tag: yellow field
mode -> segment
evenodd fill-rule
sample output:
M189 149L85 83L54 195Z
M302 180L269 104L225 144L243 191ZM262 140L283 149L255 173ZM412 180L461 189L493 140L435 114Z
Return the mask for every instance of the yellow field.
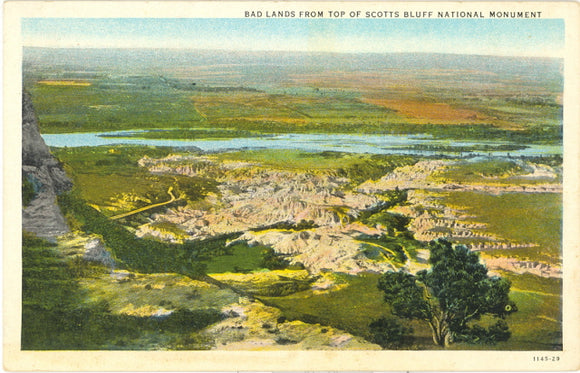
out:
M91 86L90 82L74 80L42 80L44 81L39 81L38 84L48 85L53 86Z

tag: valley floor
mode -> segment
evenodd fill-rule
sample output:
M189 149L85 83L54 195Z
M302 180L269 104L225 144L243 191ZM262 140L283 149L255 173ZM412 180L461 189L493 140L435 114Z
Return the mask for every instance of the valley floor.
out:
M137 160L131 175L159 180L162 184L110 186L107 193L92 194L85 184L97 182L99 173L107 173L107 168L78 167L78 150L59 150L59 156L68 166L82 199L139 238L167 244L168 248L214 241L206 256L195 259L167 258L175 263L145 271L133 268L97 230L88 235L80 230L62 237L56 249L77 269L93 262L102 269L88 274L81 268L75 274L88 308L105 303L107 316L144 323L138 336L116 335L92 348L133 349L380 349L373 343L369 323L391 313L376 285L380 273L402 269L411 273L427 268L428 253L422 244L441 236L479 252L490 272L512 280L512 297L520 310L508 318L513 338L495 345L454 344L457 349L561 349L561 188L561 167L524 159L423 159L385 156L379 160L368 160L365 155L288 153L277 159L269 151L205 154L184 153L148 155L136 148L120 148L102 150L108 160L128 152ZM427 326L414 321L406 323L415 330L413 340L400 348L415 349L434 349ZM191 262L202 261L209 276L187 276ZM206 187L204 193L193 199L182 180ZM183 330L171 326L181 318L191 325ZM167 183L173 184L168 202ZM334 157L320 167L325 157ZM159 198L151 193L157 188ZM368 168L371 163L381 169Z

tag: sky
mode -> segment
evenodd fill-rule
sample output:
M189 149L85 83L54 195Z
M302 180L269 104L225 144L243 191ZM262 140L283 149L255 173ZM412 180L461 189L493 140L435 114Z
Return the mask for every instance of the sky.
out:
M92 48L165 48L272 51L311 51L358 53L376 52L383 53L416 52L518 56L562 57L564 50L564 21L560 19L331 19L213 18L173 18L169 19L155 18L25 18L22 22L23 45L37 47Z

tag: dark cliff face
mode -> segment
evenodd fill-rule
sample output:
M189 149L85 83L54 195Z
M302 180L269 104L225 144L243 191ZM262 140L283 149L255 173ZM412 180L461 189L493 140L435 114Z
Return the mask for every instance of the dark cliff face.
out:
M23 181L33 188L34 194L27 206L23 206L22 217L22 230L34 233L41 237L52 239L69 231L69 229L63 216L56 202L57 195L70 189L72 184L57 160L53 157L44 141L40 135L38 124L31 100L27 93L23 93L22 110L22 165Z

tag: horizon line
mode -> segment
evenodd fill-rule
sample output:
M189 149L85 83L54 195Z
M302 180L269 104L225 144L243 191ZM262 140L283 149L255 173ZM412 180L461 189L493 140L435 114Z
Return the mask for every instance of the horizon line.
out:
M23 45L22 48L26 48L64 50L81 50L85 49L100 50L162 50L185 51L222 52L260 53L288 53L315 54L374 55L416 54L427 55L444 55L467 56L493 57L512 58L556 59L557 60L564 60L565 56L528 55L518 55L475 53L441 52L415 51L396 51L390 52L384 51L380 52L366 51L328 51L322 50L318 51L308 50L260 50L244 50L240 49L218 48L199 48L177 47L148 47L138 46L140 47L118 46L51 46Z

